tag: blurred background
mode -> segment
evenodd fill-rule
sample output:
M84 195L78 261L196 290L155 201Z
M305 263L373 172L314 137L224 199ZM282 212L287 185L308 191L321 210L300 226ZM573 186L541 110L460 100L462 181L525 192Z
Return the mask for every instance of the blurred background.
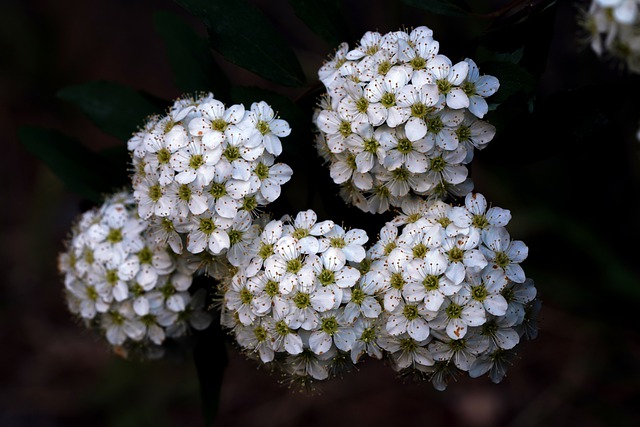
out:
M532 127L505 130L510 138L498 138L476 157L471 170L476 187L493 205L512 210L509 233L529 246L529 258L522 264L528 277L534 278L542 303L538 338L519 345L519 354L501 384L492 384L488 378L460 378L441 393L429 384L399 379L383 362L365 361L351 374L319 386L313 394L299 392L229 348L216 426L375 426L405 424L440 426L640 426L640 342L636 316L640 298L640 276L638 266L640 172L637 109L620 109L609 122L583 137L580 145L563 143L561 136L572 133L575 108L603 108L637 98L633 79L608 62L599 60L586 45L576 22L583 3L558 1L553 19L531 36L550 39L548 59L535 86L536 99L592 85L595 89L556 115L532 122ZM83 210L81 197L63 185L58 177L20 144L17 131L24 124L58 129L97 151L124 143L100 131L78 110L55 95L66 86L97 80L113 81L170 101L181 94L152 18L159 9L184 17L203 37L206 33L200 22L171 0L101 0L91 1L3 0L0 4L0 98L2 226L0 248L4 274L0 290L0 426L203 426L197 374L189 357L143 363L124 360L72 319L65 305L56 259L73 219ZM474 31L445 18L383 0L362 1L344 1L351 46L367 30L386 32L405 26L427 25L433 29L442 53L457 61L465 57L465 39ZM253 1L290 41L310 82L315 81L317 69L334 49L304 26L286 1ZM274 89L273 85L215 56L234 81ZM494 1L484 3L486 15L505 8L510 2ZM306 89L277 88L294 99ZM553 2L516 2L522 10ZM630 82L626 91L618 82Z

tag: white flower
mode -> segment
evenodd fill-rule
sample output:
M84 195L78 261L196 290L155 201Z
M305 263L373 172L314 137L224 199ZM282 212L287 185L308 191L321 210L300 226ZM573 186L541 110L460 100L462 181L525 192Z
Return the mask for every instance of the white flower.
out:
M264 271L260 271L255 275L247 279L249 288L255 292L255 294L252 302L255 312L261 315L271 314L274 319L279 321L285 317L289 310L289 302L287 297L293 290L291 282L280 282L281 277L272 275Z
M191 141L187 146L174 153L171 158L170 163L173 168L177 173L175 180L180 184L185 184L194 183L197 188L202 188L209 184L213 177L215 164L219 161L223 151L218 147L215 149L210 149L204 144L197 141Z
M485 339L489 341L489 349L497 348L505 350L513 349L520 341L520 336L516 330L510 325L507 317L501 316L490 316L482 326L481 330L481 334Z
M525 315L525 305L533 301L536 296L537 292L532 279L527 278L524 282L520 283L509 281L506 286L502 291L502 294L505 298L508 304L508 307L505 315L510 326L521 324L523 322Z
M335 154L330 165L330 176L336 184L340 184L349 183L358 190L368 190L372 188L373 182L371 171L363 172L358 172L358 166L356 162L356 154L352 152L347 151Z
M231 226L232 220L209 214L203 214L203 215L191 217L190 224L190 231L187 236L187 250L192 253L199 253L207 250L216 256L230 247L230 240L226 230Z
M350 289L350 297L346 300L346 304L344 307L344 318L347 323L352 323L358 319L362 318L373 319L377 319L380 315L382 311L382 308L375 295L376 295L377 289L373 286L360 285L360 280Z
M451 210L450 218L453 223L461 228L475 227L479 232L490 227L506 227L511 219L511 215L510 211L499 207L493 207L489 208L485 196L479 193L468 193L465 197L465 203L464 207L460 206L453 207Z
M468 169L461 163L464 159L466 155L466 151L461 144L458 148L452 151L446 151L435 149L430 155L430 162L425 179L428 184L428 188L433 188L442 183L450 184L454 185L463 183L468 175Z
M371 121L375 123L385 121L391 127L395 127L403 122L402 118L404 117L397 105L397 98L401 91L408 83L411 76L405 67L394 66L383 76L377 77L366 86L365 95L369 102L381 105L373 114L375 120Z
M167 188L167 193L173 202L172 205L172 218L184 219L192 215L198 215L204 213L208 207L207 198L202 192L200 188L196 187L194 183L180 184L176 182L172 182Z
M180 234L177 232L173 221L165 217L160 217L157 216L150 218L148 227L149 231L149 235L154 245L158 247L166 247L167 245L177 254L181 254L183 249L183 243Z
M254 247L252 251L255 255L246 267L247 276L252 276L263 267L264 261L272 255L274 254L274 246L278 241L282 235L283 229L283 223L279 220L270 220L264 227L257 238L251 243Z
M317 238L327 233L335 226L334 222L330 220L326 220L318 222L317 214L312 209L298 212L292 222L284 225L286 231L299 242L301 252L309 254L316 253L320 250L320 243Z
M161 185L156 174L147 174L136 186L133 196L138 203L138 211L140 216L144 219L148 219L153 215L161 217L166 217L170 215L172 209L173 201L166 193L166 188Z
M508 367L512 365L512 360L515 355L515 352L505 351L498 348L489 353L482 354L473 361L469 369L469 376L472 378L477 378L487 373L493 383L500 383L505 376Z
M347 60L346 56L349 50L348 43L341 43L331 59L323 64L318 71L318 77L326 87L331 87L339 76L339 70L342 65L344 65Z
M125 340L130 339L134 341L139 341L143 338L146 331L143 323L137 319L130 303L124 302L115 307L101 318L102 321L101 326L105 331L105 335L109 343L115 346L124 344Z
M421 137L412 141L405 133L404 128L397 128L394 130L390 129L382 134L380 138L380 142L385 154L382 165L389 170L392 171L404 165L409 172L414 173L422 173L427 170L429 162L426 154L433 146L430 141ZM424 129L426 135L426 123Z
M268 329L273 337L272 347L279 352L285 352L290 355L297 355L303 352L304 348L304 344L300 335L295 331L287 326L286 322L283 320L279 320L276 322L274 321Z
M355 334L352 327L344 323L339 310L331 310L320 313L320 322L317 330L312 331L309 337L309 347L314 353L320 355L330 351L332 345L345 352L350 351L356 338Z
M261 161L257 162L252 171L259 181L259 190L257 194L260 196L260 201L266 204L274 201L280 197L281 191L281 186L288 182L291 178L293 171L289 166L283 163L274 164L274 159L270 156L265 156Z
M336 296L330 289L322 288L310 291L306 290L295 290L290 295L288 313L284 319L286 323L290 328L294 329L315 330L320 324L320 320L319 313L331 310L336 301Z
M260 312L256 312L254 298L257 293L261 292L260 288L256 286L258 281L249 282L241 270L234 275L231 281L231 287L225 292L224 299L225 306L236 314L241 324L245 325L252 325L254 321Z
M231 126L236 124L244 118L245 108L241 105L233 105L227 109L223 103L218 100L212 99L209 101L199 106L198 110L201 115L192 119L189 123L189 133L193 136L201 137L203 144L212 149L219 147L226 138L226 132Z
M386 324L386 329L389 334L394 335L399 335L406 332L409 336L417 341L422 341L428 338L430 331L428 320L432 320L436 316L436 312L429 311L424 304L405 303L404 300L400 300L398 304L388 316Z
M366 252L364 246L369 240L367 233L364 230L355 228L346 230L346 229L339 225L335 224L331 229L324 233L324 237L320 240L329 247L330 247L339 249L341 253L343 253L347 261L360 262L365 258Z
M378 240L367 250L367 254L371 259L376 260L390 254L393 249L397 246L398 228L392 223L387 223L381 228Z
M478 355L487 349L488 344L479 334L471 332L462 339L458 339L443 337L442 341L438 340L432 341L428 346L429 350L433 356L433 359L437 361L450 361L459 369L463 371L468 371Z
M469 163L472 159L474 150L483 150L494 137L496 132L496 128L488 122L479 119L469 112L465 111L463 120L459 125L456 131L457 136L460 144L462 144L467 148L468 154L465 163Z
M268 326L273 320L267 317L259 319L255 322L249 325L240 325L234 329L236 341L243 349L258 353L260 358L263 363L267 363L273 361L275 353L272 347L272 337Z
M433 83L437 85L441 97L445 99L448 107L452 109L460 109L469 107L469 99L467 95L460 86L466 78L469 70L469 64L464 61L459 62L453 65L450 59L444 55L438 54L428 63L427 69L431 75L425 77L425 83Z
M528 255L528 247L521 241L511 239L509 234L505 227L492 227L482 234L483 245L480 246L480 249L488 261L500 268L504 271L508 279L520 283L524 282L526 278L524 271L520 263L526 259Z
M426 367L434 365L434 360L430 352L426 347L431 338L430 337L422 341L418 341L411 337L406 333L398 335L392 335L382 332L377 342L381 347L390 354L393 363L392 367L397 371L411 367L424 366Z
M372 55L378 52L381 47L382 40L382 36L379 32L375 31L366 31L358 42L358 46L350 51L346 54L346 59L351 60L358 60L363 58L363 57Z
M480 271L467 271L467 275L464 284L468 291L472 299L479 301L487 312L495 316L505 316L509 304L501 293L507 284L508 280L502 271L489 266Z
M288 136L291 132L289 124L284 120L277 118L275 113L271 106L263 101L252 103L245 119L240 126L245 126L251 129L251 134L247 145L252 147L261 146L269 153L275 156L279 156L282 152L282 146L280 138Z
M469 326L479 326L485 323L486 319L486 313L482 305L477 301L471 299L468 290L463 287L460 291L445 299L440 309L436 318L430 321L430 325L432 329L441 330L445 330L448 337L456 340L465 337Z
M488 264L487 260L479 249L477 249L480 239L480 234L475 228L471 228L468 233L461 233L444 239L442 243L442 250L448 258L449 264L444 274L456 284L460 284L464 280L466 272L481 270Z
M291 288L297 287L302 279L303 283L309 283L311 275L309 270L303 268L305 265L302 258L302 248L298 241L293 237L289 235L285 235L278 240L273 248L274 254L268 257L264 262L264 268L270 276L278 278L278 282L288 283Z
M421 86L409 85L405 86L399 93L397 101L399 107L401 107L401 115L406 117L406 121L405 130L407 137L410 141L417 141L421 139L426 135L428 128L425 119L429 114L432 114L444 108L444 104L440 98L438 88L435 84L426 83Z
M411 44L411 40L398 39L398 60L409 65L413 69L412 80L423 81L427 79L426 75L428 66L436 57L439 51L439 42L430 36L424 36L429 33L421 32L423 33L413 33L412 36L416 38L416 34L421 34L420 38L414 39Z
M377 323L374 319L357 318L353 327L353 331L355 338L350 352L352 363L357 363L364 354L377 359L381 359L383 356L383 351L377 341L380 334L380 329Z
M254 255L251 243L253 239L257 236L258 231L253 223L251 214L245 211L241 211L236 214L229 228L226 232L229 237L230 244L226 256L230 263L236 267L247 265Z
M499 82L496 77L487 75L480 75L477 64L470 58L465 58L465 62L469 63L469 68L467 76L462 84L462 88L469 98L469 111L477 117L482 119L488 110L488 105L485 98L494 94L499 89Z
M322 110L317 117L315 123L318 128L325 134L326 143L331 153L338 153L342 152L347 148L345 140L360 128L363 124L354 122L352 118L340 111L326 110Z
M363 125L370 124L374 126L378 126L384 122L383 116L377 112L380 107L377 103L371 103L366 96L364 87L350 80L346 80L344 83L345 96L339 100L338 110L341 116L347 118L350 122Z
M343 290L354 286L360 276L359 271L353 267L346 265L346 261L344 253L338 250L332 249L328 249L320 257L313 255L308 262L308 266L312 269L314 274L316 287L320 287L329 289L335 294L336 300L333 308L338 308L343 300Z
M463 285L453 282L444 274L448 266L447 259L441 251L434 250L427 253L423 259L417 259L410 262L408 266L410 270L409 283L405 285L402 293L406 300L410 302L423 302L427 310L434 311L439 310L446 296L450 296L457 292Z

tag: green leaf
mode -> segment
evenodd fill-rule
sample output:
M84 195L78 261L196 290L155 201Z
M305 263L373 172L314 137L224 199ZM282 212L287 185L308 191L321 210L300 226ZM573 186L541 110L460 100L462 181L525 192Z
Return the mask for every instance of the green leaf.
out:
M295 87L304 85L306 79L301 66L295 54L286 41L259 9L243 0L174 0L194 15L202 19L209 32L211 46L229 61L254 73L268 80L282 85Z
M58 131L29 126L25 126L19 129L19 138L23 146L47 166L54 174L58 176L68 189L95 203L101 202L104 194L110 193L112 189L123 185L122 176L118 177L116 173L125 167L100 154L90 150L78 141Z
M293 8L295 13L312 31L318 35L330 45L336 47L342 42L348 40L349 36L346 30L348 27L345 23L339 7L341 3L337 0L326 0L322 2L310 0L288 0Z
M553 40L557 8L557 0L536 0L532 1L515 1L492 21L484 33L478 38L478 43L493 52L509 53L522 50L523 56L519 64L524 67L537 79L544 72L551 42ZM546 31L541 31L542 27Z
M227 97L229 83L227 78L216 63L207 40L199 36L190 25L181 18L167 11L157 11L153 17L156 30L163 40L167 56L172 69L176 84L183 93L196 93L206 91L212 91L218 99Z
M479 64L479 70L481 74L491 75L495 77L499 80L500 86L497 92L486 100L492 103L499 103L503 102L515 94L522 91L527 96L533 95L536 87L536 80L525 68L517 64L510 62L506 62L492 61Z
M151 115L163 113L163 109L148 97L134 89L115 82L101 81L93 81L86 83L67 87L62 89L57 93L57 97L75 104L98 127L104 132L114 136L123 141L127 141L137 129L143 126L145 119Z
M401 0L405 5L412 6L438 15L454 17L462 17L468 14L466 11L454 1L450 0Z

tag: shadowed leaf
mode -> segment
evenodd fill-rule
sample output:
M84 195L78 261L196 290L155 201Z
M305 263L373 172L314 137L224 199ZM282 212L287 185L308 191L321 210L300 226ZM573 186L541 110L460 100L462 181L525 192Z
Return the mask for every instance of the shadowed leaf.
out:
M151 115L163 112L157 103L134 89L118 83L105 81L94 81L86 83L67 87L62 89L57 93L58 97L74 104L99 128L106 133L114 136L123 141L127 141L136 130L143 125L145 119Z
M348 28L345 24L339 7L341 2L335 0L329 0L321 2L310 0L288 0L293 8L295 13L310 29L324 40L331 46L337 46L342 42L348 39L348 32L344 29Z
M176 84L183 93L195 93L203 91L211 91L220 98L228 96L227 92L229 83L227 78L215 62L207 40L200 37L189 24L182 19L166 11L159 11L154 16L155 29L163 39L168 59L171 66Z
M124 165L119 164L100 154L90 150L79 142L58 131L28 126L24 126L19 131L19 137L23 146L47 166L54 174L58 176L68 189L95 203L101 202L103 195L111 192L113 188L123 185L121 170L125 170Z
M243 0L226 1L222 0L175 0L179 4L191 13L201 19L209 31L211 46L229 61L252 72L270 81L286 86L302 86L305 82L304 73L297 58L287 42L260 10Z

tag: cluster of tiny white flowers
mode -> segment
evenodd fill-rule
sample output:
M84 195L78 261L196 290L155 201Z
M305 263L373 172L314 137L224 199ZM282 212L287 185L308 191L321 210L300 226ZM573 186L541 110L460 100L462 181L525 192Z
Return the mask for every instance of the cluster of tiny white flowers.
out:
M508 210L489 206L483 194L469 193L460 207L437 200L407 199L399 213L381 229L378 240L365 247L369 239L363 229L346 230L331 221L318 222L313 210L301 212L292 220L288 218L268 222L252 244L255 256L250 264L238 269L229 286L224 290L222 324L231 331L242 350L268 364L273 362L294 377L322 380L329 378L338 364L356 364L366 356L380 359L386 357L397 372L425 374L437 389L444 390L452 375L465 371L473 378L487 373L493 382L500 382L506 373L509 361L522 337L531 338L536 335L536 288L521 266L529 252L523 241L512 240L506 228L512 216Z
M475 149L483 149L495 136L495 127L483 119L489 108L486 98L498 91L499 83L497 77L481 74L476 63L470 57L454 64L451 59L439 52L439 42L433 38L433 31L424 25L409 31L398 31L382 34L372 31L366 32L355 48L350 50L347 43L342 43L330 60L319 69L318 75L326 90L314 113L314 122L317 129L315 143L320 156L329 164L330 176L341 189L340 193L346 202L370 213L380 213L401 205L404 199L416 195L428 198L444 199L447 195L464 196L474 188L466 165L471 162Z
M254 256L250 264L240 267L223 293L222 324L229 329L242 349L267 364L275 359L285 361L286 371L292 375L322 380L329 377L331 363L339 352L351 352L356 358L362 350L357 332L367 320L375 318L381 311L378 302L364 293L357 285L361 275L356 265L366 257L364 245L368 240L366 232L360 229L346 229L330 220L318 221L317 214L312 210L298 212L295 217L286 216L278 220L269 221L252 243Z
M634 73L640 73L640 16L639 12L640 0L591 0L588 8L583 13L581 24L589 34L590 47L599 57L619 60L630 71Z
M97 330L111 346L126 354L131 349L142 350L143 355L161 354L162 346L167 338L178 338L188 335L191 329L201 330L209 326L213 318L205 309L204 289L190 294L194 270L193 265L184 257L179 257L166 246L157 246L149 234L148 223L137 215L137 206L131 194L127 192L118 192L106 198L101 206L85 211L75 221L64 249L59 255L58 266L64 281L64 293L69 310L78 317L85 326Z
M228 107L208 93L194 99L187 97L176 100L166 116L154 116L127 141L134 169L132 183L140 217L151 220L158 243L169 244L176 253L181 253L185 246L187 252L194 254L207 253L220 258L228 255L229 262L236 266L246 262L249 255L242 249L252 237L253 221L258 209L277 199L281 192L281 186L290 180L293 171L288 165L274 161L282 152L281 138L290 134L291 129L286 121L278 118L272 108L264 101L254 102L248 110L239 103Z
M369 288L382 302L383 310L378 344L390 354L394 369L398 371L415 370L429 374L436 389L445 389L447 377L458 372L467 372L473 378L489 372L493 382L500 382L506 371L506 361L524 333L523 323L536 321L526 313L532 306L536 293L533 281L526 276L520 264L528 255L528 247L521 241L511 239L506 227L511 218L509 210L489 206L481 193L468 193L463 206L456 206L437 200L431 202L409 201L403 207L404 212L390 221L382 228L379 239L367 253L372 267L362 278L363 288Z

